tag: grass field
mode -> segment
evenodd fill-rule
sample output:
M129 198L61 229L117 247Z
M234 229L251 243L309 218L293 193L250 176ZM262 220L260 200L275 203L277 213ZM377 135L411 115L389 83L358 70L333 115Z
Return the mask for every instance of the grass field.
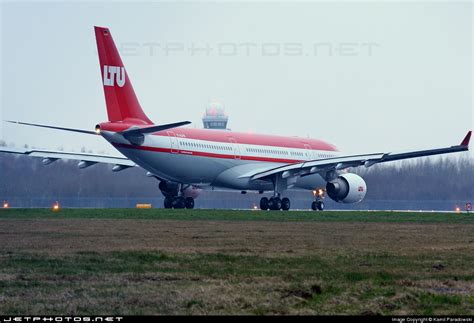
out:
M0 209L0 315L22 314L253 314L474 314L474 215L433 213L357 212L275 212L204 210L66 209L54 213L47 209Z

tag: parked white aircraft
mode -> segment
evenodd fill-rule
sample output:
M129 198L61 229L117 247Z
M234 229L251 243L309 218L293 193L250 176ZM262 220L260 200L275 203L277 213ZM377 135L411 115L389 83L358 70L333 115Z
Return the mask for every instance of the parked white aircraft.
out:
M59 159L79 160L78 167L85 168L98 163L114 164L113 172L136 166L146 169L149 175L160 180L159 188L165 197L164 208L193 208L195 198L201 189L217 187L245 191L272 192L271 198L261 197L260 204L261 210L290 210L290 199L281 196L287 189L300 189L316 191L315 198L311 205L313 210L323 210L322 194L326 193L333 200L343 203L358 203L364 198L367 190L366 183L360 176L347 172L348 168L361 166L370 167L374 164L417 157L467 151L471 135L470 130L460 144L445 148L395 153L378 153L351 155L343 155L333 145L317 139L250 134L236 132L183 128L189 121L184 121L171 124L155 125L143 112L108 28L95 27L95 32L108 117L109 121L97 124L94 131L75 129L12 121L8 122L102 136L124 156L116 157L103 155L42 150L25 150L0 147L1 152L18 153L42 158L45 166Z

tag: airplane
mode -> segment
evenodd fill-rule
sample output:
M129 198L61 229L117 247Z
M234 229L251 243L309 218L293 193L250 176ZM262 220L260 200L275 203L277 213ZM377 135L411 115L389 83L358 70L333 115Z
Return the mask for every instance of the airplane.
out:
M290 210L291 200L283 194L290 189L310 190L316 193L310 207L314 210L324 210L323 198L325 194L338 203L357 203L363 200L367 191L367 186L363 178L356 174L348 172L350 168L367 167L381 163L419 157L467 151L472 131L468 131L461 143L450 147L413 151L344 155L332 144L317 139L251 134L240 132L185 128L189 121L183 121L167 124L154 124L142 110L109 29L104 27L94 27L97 46L108 120L96 125L94 131L15 121L6 121L18 124L101 136L123 155L117 156L33 149L20 149L0 147L1 152L22 154L42 158L43 164L48 165L60 159L78 160L78 168L86 168L96 164L114 164L112 171L120 171L132 167L141 167L147 171L147 175L159 179L159 188L164 196L164 208L194 208L196 198L202 189L211 189L215 188L257 192L261 194L270 191L270 198L265 196L260 199L260 210Z

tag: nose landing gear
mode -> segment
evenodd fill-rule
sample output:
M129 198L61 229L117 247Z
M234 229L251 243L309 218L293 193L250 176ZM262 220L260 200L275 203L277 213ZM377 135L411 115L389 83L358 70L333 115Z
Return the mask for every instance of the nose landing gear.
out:
M311 209L315 211L323 211L325 207L323 200L325 191L323 190L325 189L315 189L317 190L313 190L313 195L315 200L313 201L311 205Z
M313 201L311 206L312 210L317 211L315 210L322 211L323 211L325 206L324 207L324 202L321 200L317 201Z

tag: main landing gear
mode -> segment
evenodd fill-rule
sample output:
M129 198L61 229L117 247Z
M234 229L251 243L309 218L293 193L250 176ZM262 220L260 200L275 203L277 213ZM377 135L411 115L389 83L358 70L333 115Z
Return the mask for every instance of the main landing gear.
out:
M280 210L289 211L291 204L290 199L286 197L281 198L281 193L287 189L288 185L287 180L282 178L281 175L277 175L272 179L273 187L273 197L269 198L265 197L261 198L260 202L260 206L261 210Z
M169 208L182 209L186 208L189 209L193 209L194 207L194 199L191 197L178 196L174 197L169 196L164 198L164 208L171 209Z
M277 196L278 197L272 197L269 199L266 197L261 198L260 202L260 206L261 210L282 210L286 211L290 209L291 204L289 198L285 197L282 200L281 198Z
M195 204L193 197L184 197L184 191L189 187L179 183L175 183L171 182L161 181L159 187L162 193L165 197L164 202L164 208L171 209L169 208L182 209L186 208L189 209L193 209Z

